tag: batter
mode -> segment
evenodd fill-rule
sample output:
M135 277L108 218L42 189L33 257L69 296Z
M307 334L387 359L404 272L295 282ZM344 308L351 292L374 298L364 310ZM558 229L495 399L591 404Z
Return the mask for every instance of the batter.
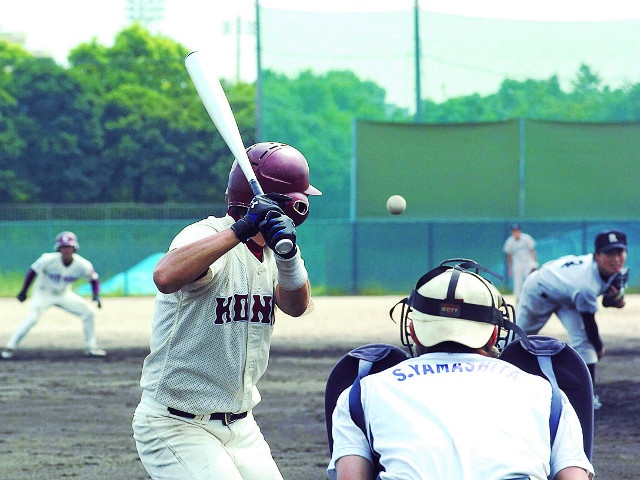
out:
M298 245L287 255L275 255L272 249L284 235L296 243L295 230L308 216L308 195L320 195L319 191L309 184L309 172L306 160L299 151L287 145L269 142L250 146L247 151L258 180L267 194L254 197L237 163L231 170L227 192L228 214L222 218L210 217L187 227L174 238L167 253L156 266L153 276L159 290L156 298L149 354L144 363L141 377L142 397L133 418L133 431L140 459L152 479L199 480L227 479L242 480L278 480L282 478L252 413L252 409L261 400L256 384L266 370L276 308L292 316L302 316L311 306L310 288L306 269Z

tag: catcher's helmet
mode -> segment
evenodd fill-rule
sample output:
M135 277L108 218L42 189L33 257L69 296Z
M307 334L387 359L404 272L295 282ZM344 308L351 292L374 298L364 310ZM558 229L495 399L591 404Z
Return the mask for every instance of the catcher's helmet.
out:
M295 148L282 143L272 142L263 142L251 146L246 149L247 154L258 181L265 193L278 193L285 194L293 199L284 206L284 212L292 219L297 227L307 218L309 211L308 195L319 195L323 194L309 183L309 168L305 157ZM226 192L227 207L235 206L248 207L254 195L244 174L236 161L233 165L229 175L229 180Z
M59 251L60 248L66 246L72 246L75 250L79 250L79 244L76 236L73 232L66 231L59 233L56 237L54 245L54 251Z
M513 330L520 334L522 330L513 323L514 313L513 306L506 303L502 295L490 281L478 274L480 270L500 277L471 260L463 259L444 260L440 265L420 278L411 294L393 307L390 313L393 320L393 311L398 304L403 303L400 326L402 343L407 346L412 354L412 337L416 339L422 346L429 347L448 341L459 343L472 348L481 348L489 342L494 334L499 335L501 327L508 333ZM508 339L506 335L499 340L506 343ZM452 267L447 263L456 263Z

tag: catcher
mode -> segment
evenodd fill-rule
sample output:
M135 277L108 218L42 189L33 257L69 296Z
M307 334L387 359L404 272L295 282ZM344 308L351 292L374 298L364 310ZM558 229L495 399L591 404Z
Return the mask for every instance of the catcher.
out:
M415 356L378 373L368 375L359 382L363 418L360 427L353 415L358 409L351 392L357 383L340 394L332 416L333 451L328 470L328 478L340 480L400 479L404 480L435 479L449 480L524 479L586 480L593 475L593 468L584 451L581 424L575 411L564 392L558 392L562 406L554 439L550 434L550 414L553 395L549 382L498 358L496 344L502 327L522 333L512 321L513 309L492 284L478 273L482 268L472 260L452 267L443 264L422 277L409 297L404 299L400 327L403 342Z
M538 270L529 275L523 284L522 293L516 309L517 324L528 334L536 334L547 322L551 315L555 313L569 333L569 344L581 355L588 367L595 387L596 363L604 357L605 351L595 318L598 309L597 298L602 295L602 306L607 307L622 308L625 304L624 294L629 276L629 270L625 265L627 254L627 239L625 233L617 230L606 230L595 235L595 253L579 256L568 255L546 263ZM594 394L594 408L601 408L601 403L598 396Z

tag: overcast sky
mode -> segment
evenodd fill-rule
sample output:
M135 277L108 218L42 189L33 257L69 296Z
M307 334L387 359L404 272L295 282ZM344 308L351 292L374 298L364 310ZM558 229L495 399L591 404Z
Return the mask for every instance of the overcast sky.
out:
M125 10L126 0L59 0L55 2L48 0L0 0L0 32L23 32L27 34L27 49L49 51L59 63L63 64L70 49L96 36L99 42L108 46L112 44L114 35L128 24ZM420 7L424 10L442 13L478 17L531 20L572 21L640 19L640 3L627 0L590 1L586 0L538 0L531 2L512 0L421 0ZM160 32L176 40L192 50L214 45L226 45L230 39L225 39L222 26L225 21L233 21L239 16L248 21L255 19L255 1L248 0L165 0L165 20L156 26ZM299 10L352 11L375 11L411 9L414 0L274 0L262 0L261 4L266 7Z

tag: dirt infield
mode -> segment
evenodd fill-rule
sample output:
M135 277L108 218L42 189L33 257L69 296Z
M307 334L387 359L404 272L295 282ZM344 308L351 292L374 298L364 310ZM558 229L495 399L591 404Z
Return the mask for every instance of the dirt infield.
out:
M138 384L142 363L147 352L153 305L152 298L105 298L97 317L97 332L100 345L110 353L106 360L85 359L81 356L82 334L80 320L61 311L49 310L27 336L16 359L0 362L0 404L3 414L0 430L0 478L10 480L78 478L143 480L149 479L138 459L131 433L131 417L140 395ZM328 454L324 414L324 386L331 369L342 355L352 348L363 344L380 342L399 344L398 327L389 320L388 311L401 297L319 297L312 315L301 319L277 316L269 369L259 386L264 400L254 411L285 479L324 480ZM605 309L597 316L607 353L598 370L598 393L605 406L596 412L594 462L598 479L637 479L640 466L640 295L632 295L624 310ZM13 299L0 299L0 344L4 344L27 311L28 303L22 304ZM566 340L565 333L555 317L543 332Z

